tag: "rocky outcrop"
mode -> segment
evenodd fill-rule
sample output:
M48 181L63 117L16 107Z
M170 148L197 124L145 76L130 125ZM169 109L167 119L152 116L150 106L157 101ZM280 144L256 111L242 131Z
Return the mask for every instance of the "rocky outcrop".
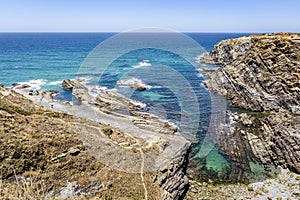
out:
M233 113L236 123L232 126L248 147L246 151L250 150L253 157L266 166L273 165L280 165L300 174L300 131L299 126L300 118L299 114L300 102L300 34L294 34L282 33L280 34L270 34L256 35L222 41L216 45L212 51L201 56L199 61L211 64L223 65L216 70L206 74L210 79L205 84L211 91L222 95L229 99L234 106L240 108L248 110L244 113ZM232 159L234 156L228 156Z
M113 112L120 111L120 113L128 113L134 111L140 111L146 108L146 106L145 104L133 101L121 95L116 92L102 92L102 93L96 96L94 103L101 111L106 112Z
M135 125L143 129L154 131L165 134L174 134L177 130L177 126L176 126L168 121L161 119L157 116L149 113L141 112L137 112L136 111L131 113L135 118L131 120Z
M87 80L81 79L66 79L68 80L63 80L62 84L62 88L66 90L81 89L86 89L86 87L82 84Z
M143 91L147 89L148 88L150 87L146 85L142 80L136 78L132 78L128 80L121 80L117 81L117 84L122 85L126 85L138 91Z
M184 196L188 189L188 179L186 175L186 170L188 162L188 161L189 144L187 144L181 148L177 153L174 158L169 164L162 168L160 170L158 173L158 177L157 181L159 185L163 190L163 192L161 198L163 200L176 200L183 199Z
M30 88L31 86L27 84L23 84L13 83L12 86L18 89Z
M210 199L212 200L216 199L220 200L237 199L275 199L285 199L283 198L292 199L299 199L299 187L300 175L290 172L289 170L278 167L276 171L277 176L276 179L268 179L255 182L247 184L210 184L206 182L202 182L190 180L190 188L184 200L206 199Z
M204 54L199 57L200 58L200 62L210 64L222 64L230 62L237 59L247 53L254 43L257 42L257 38L253 37L241 37L243 38L236 39L232 39L224 40L217 44L212 51L204 53Z
M299 117L295 117L290 113L283 110L278 111L280 112L271 112L267 114L263 114L259 116L252 116L247 114L239 115L238 121L245 127L248 127L244 131L240 131L249 142L252 151L256 158L265 166L272 164L279 165L285 168L289 168L292 172L300 173L300 130L300 124Z
M130 118L135 125L141 128L159 133L169 134L173 134L177 131L177 127L169 122L165 120L160 119L159 117L149 113L142 111L146 109L147 105L140 102L134 101L115 92L102 92L101 94L97 95L95 99L93 104L103 112L119 116L124 116L122 117Z
M281 108L285 109L297 114L300 103L300 66L300 54L299 35L295 34L279 34L275 35L258 35L223 41L216 45L212 52L204 54L199 61L213 60L212 64L221 64L225 65L213 73L207 75L212 79L206 83L207 87L213 91L221 94L227 97L235 106L253 111L264 111L273 110Z

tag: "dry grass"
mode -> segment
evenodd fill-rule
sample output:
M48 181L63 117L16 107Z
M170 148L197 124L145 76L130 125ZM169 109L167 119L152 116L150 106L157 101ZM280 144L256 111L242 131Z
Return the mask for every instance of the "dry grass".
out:
M43 181L39 180L35 181L31 178L16 178L17 181L14 183L9 183L0 179L0 200L21 200L19 199L26 200L30 200L45 199L46 195L45 185Z
M140 173L129 173L108 167L102 163L102 159L97 160L96 156L105 153L102 146L91 136L99 134L98 129L90 129L87 127L96 127L103 128L108 127L98 123L60 113L51 112L37 107L28 100L23 97L0 86L0 187L0 200L37 200L49 198L53 200L69 182L77 182L78 186L80 190L76 196L69 199L142 199L144 196L144 190L141 179ZM154 174L145 174L146 179L145 183L148 189L149 199L158 199L161 192L159 185L153 182ZM116 132L109 136L117 142L131 142L135 145L136 141L124 134ZM70 149L79 149L80 153L75 155L69 153ZM89 139L87 145L83 144L81 134ZM92 154L89 144L96 144L94 154ZM102 187L98 189L94 189L93 184L95 184ZM9 94L5 96L2 94Z

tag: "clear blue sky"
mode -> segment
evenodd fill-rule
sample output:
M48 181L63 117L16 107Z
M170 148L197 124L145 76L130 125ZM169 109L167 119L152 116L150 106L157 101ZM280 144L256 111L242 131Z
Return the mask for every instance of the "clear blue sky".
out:
M180 31L221 32L300 32L300 0L208 0L204 1L200 0L95 0L0 0L0 31L12 32L17 31L29 32L42 31L50 32L53 31L60 31L64 32L75 31L87 32L92 31L100 32L107 31L125 31L138 28L149 27L156 27L172 29Z

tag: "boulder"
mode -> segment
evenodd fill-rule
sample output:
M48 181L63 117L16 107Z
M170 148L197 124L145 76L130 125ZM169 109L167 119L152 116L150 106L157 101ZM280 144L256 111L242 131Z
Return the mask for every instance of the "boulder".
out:
M122 85L126 85L138 91L143 91L147 89L148 88L150 87L146 85L142 80L136 78L132 78L128 80L119 80L117 83L117 84Z
M24 89L32 87L31 86L27 84L13 84L15 85L14 88L17 89Z
M62 88L66 90L81 89L86 89L86 88L83 84L83 80L77 79L69 79L67 80L63 80L62 84Z

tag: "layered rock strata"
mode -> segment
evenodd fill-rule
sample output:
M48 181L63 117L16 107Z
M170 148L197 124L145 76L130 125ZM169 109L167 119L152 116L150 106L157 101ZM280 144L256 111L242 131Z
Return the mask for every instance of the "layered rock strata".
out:
M239 156L244 150L266 167L273 165L279 165L300 174L300 62L300 34L294 34L282 33L280 34L268 34L256 35L226 40L222 41L216 45L212 51L204 54L200 57L200 61L204 63L222 65L216 69L205 74L210 78L205 84L208 89L215 93L224 95L234 106L245 110L233 114L229 111L233 116L234 122L232 126L237 135L236 143L245 143L244 148L237 150ZM228 158L232 160L238 157L231 155L228 147L225 147L220 140L219 145L224 151ZM227 142L228 138L220 137Z
M134 101L116 92L110 91L103 91L95 97L89 93L94 89L88 90L85 85L76 79L74 80L66 80L63 82L68 82L69 84L74 86L73 89L73 96L77 98L81 102L97 107L100 111L109 114L121 117L130 118L133 123L140 128L160 133L173 134L177 131L177 127L165 120L160 119L159 117L149 113L142 111L146 110L146 105L140 102Z

